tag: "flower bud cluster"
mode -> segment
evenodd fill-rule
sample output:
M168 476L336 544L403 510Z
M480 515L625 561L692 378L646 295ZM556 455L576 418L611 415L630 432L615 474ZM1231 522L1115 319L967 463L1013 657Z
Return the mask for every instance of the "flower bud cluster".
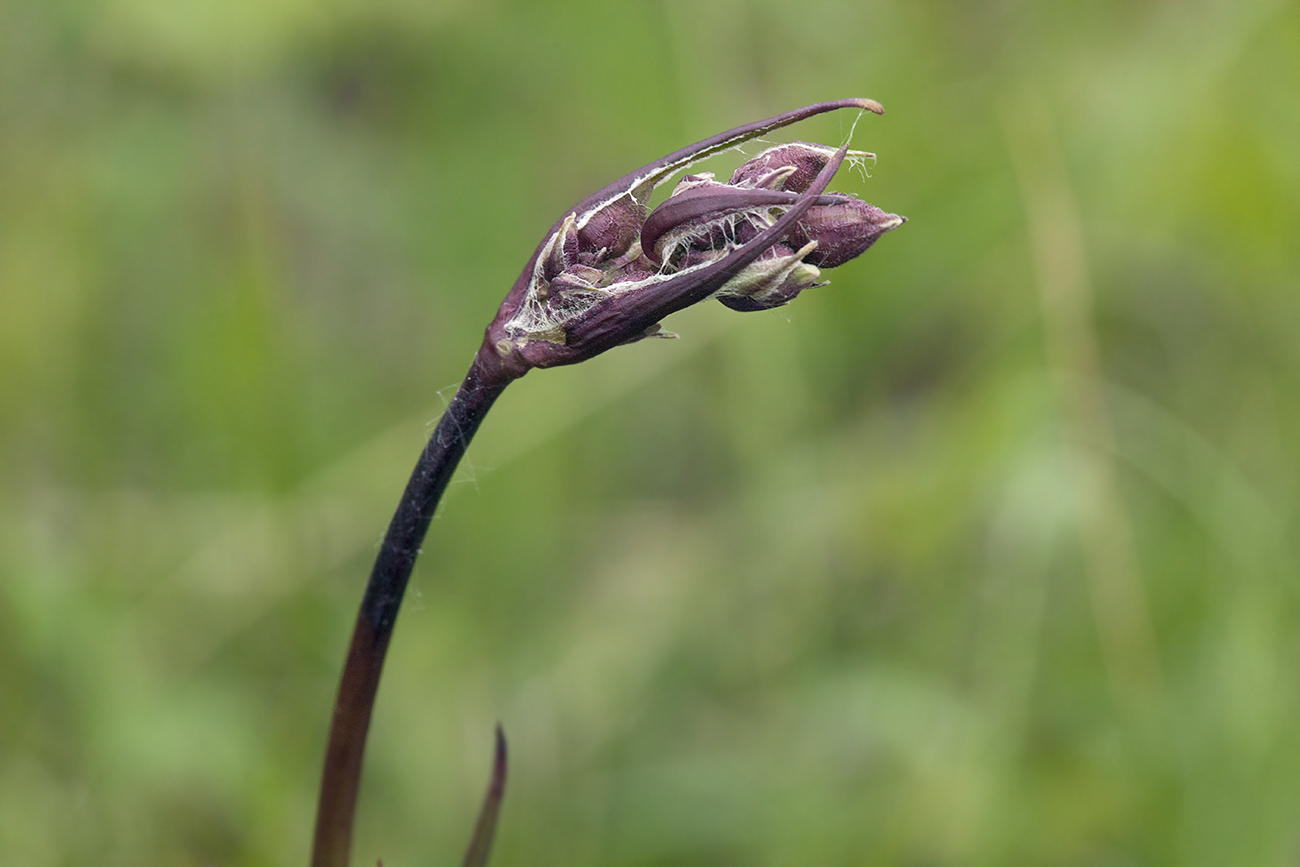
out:
M646 204L650 191L682 167L773 128L834 107L855 107L879 113L879 105L865 99L820 104L716 136L645 167L588 198L559 222L540 247L491 326L488 337L503 359L515 358L528 367L572 363L615 345L651 336L673 336L660 329L659 318L710 295L734 310L753 311L785 305L805 289L823 284L820 269L837 267L866 251L882 235L905 221L850 195L823 191L849 151L801 141L771 147L741 165L725 184L709 173L688 174L679 181L670 197L651 212ZM852 152L854 159L872 155Z
M689 268L725 257L771 226L810 186L835 153L835 149L813 143L795 142L771 147L738 168L727 184L718 183L710 173L687 176L681 180L670 198L650 215L640 231L645 256L666 268ZM795 228L716 292L717 299L733 309L745 311L767 309L788 303L802 291L821 284L820 269L837 267L863 253L882 235L905 221L847 194L822 195L800 219Z

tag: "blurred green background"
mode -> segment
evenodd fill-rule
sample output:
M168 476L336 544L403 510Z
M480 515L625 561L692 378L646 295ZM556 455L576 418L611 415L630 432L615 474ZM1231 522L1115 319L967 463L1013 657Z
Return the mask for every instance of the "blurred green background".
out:
M504 722L514 760L494 865L1293 865L1300 862L1300 515L1300 8L1284 2L584 2L353 0L6 0L0 11L0 858L9 865L304 865L325 733L352 619L376 545L425 436L461 377L497 304L546 228L578 198L638 165L719 130L825 98L873 96L889 113L859 122L855 145L881 155L868 178L846 171L835 184L911 221L786 309L743 316L708 302L667 322L683 339L626 346L580 367L533 373L504 394L442 505L397 629L372 731L354 863L458 864L487 777L493 722ZM853 119L842 111L787 132L837 144Z

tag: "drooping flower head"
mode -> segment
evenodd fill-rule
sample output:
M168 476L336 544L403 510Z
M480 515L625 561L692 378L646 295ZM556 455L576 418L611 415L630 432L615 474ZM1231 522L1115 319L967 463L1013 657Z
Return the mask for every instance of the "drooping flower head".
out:
M661 334L661 318L713 295L730 308L744 311L768 309L787 303L805 289L822 284L820 269L837 267L866 251L879 237L905 221L847 194L824 192L845 157L866 158L873 155L801 141L770 147L742 165L725 184L706 173L682 177L671 196L651 212L647 205L653 189L690 165L783 126L837 108L855 108L881 114L884 110L872 100L852 99L817 104L714 136L643 167L584 199L562 217L538 247L487 330L484 347L518 375L531 368L576 363L619 344Z

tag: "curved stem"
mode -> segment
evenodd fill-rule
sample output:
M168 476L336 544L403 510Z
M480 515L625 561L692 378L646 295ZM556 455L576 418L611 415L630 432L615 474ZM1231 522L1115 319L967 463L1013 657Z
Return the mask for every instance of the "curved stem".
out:
M491 351L480 351L459 389L434 430L415 467L385 535L362 600L342 675L324 765L311 862L312 867L344 867L348 864L365 742L384 661L402 598L436 507L473 435L500 393L518 374L504 369Z

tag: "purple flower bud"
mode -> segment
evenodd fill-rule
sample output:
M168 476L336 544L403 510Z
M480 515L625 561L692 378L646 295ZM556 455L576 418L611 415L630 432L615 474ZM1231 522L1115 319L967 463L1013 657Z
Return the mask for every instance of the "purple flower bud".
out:
M725 284L716 294L717 299L729 308L744 312L770 309L787 304L805 289L821 285L819 269L804 260L817 246L810 242L795 252L783 244L773 247L770 255L756 260Z
M808 210L789 237L792 245L816 241L816 249L805 258L809 263L824 268L837 267L864 253L880 236L905 222L905 218L885 212L866 202L852 197L846 197L839 202L828 205L815 205Z
M806 142L792 142L769 148L739 167L730 179L732 185L746 187L789 191L801 193L806 191L818 174L835 154L836 149L828 146ZM873 154L851 151L848 155L855 158L875 158Z
M620 197L589 213L578 227L577 234L581 257L591 260L584 264L594 264L605 259L616 258L626 253L639 234L640 228L646 217L647 209L627 195Z

